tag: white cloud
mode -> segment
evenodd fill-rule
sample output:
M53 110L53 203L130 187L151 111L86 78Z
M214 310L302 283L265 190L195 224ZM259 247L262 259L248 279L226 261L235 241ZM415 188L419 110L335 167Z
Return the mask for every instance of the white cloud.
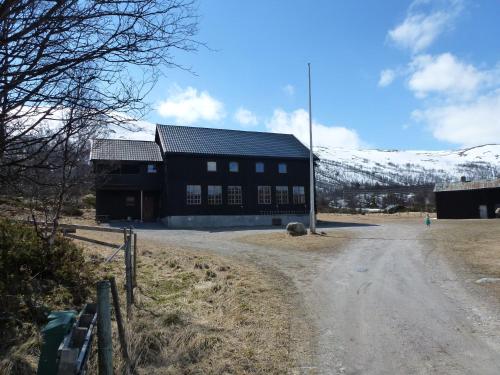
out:
M381 87L385 87L389 85L393 82L396 77L396 73L394 70L390 69L386 69L381 71L379 80L378 85Z
M234 117L234 119L239 123L244 126L254 126L258 124L258 120L256 115L249 110L242 107L241 107L235 112Z
M479 144L492 143L500 143L500 90L497 91L491 95L485 96L481 96L474 100L463 104L454 104L432 107L424 110L414 111L412 114L415 120L425 122L429 127L433 134L437 139L465 146L474 146Z
M426 1L416 0L410 6L404 21L388 32L388 37L395 43L401 47L409 49L415 53L422 51L431 45L439 35L452 25L452 23L460 13L463 7L462 0L456 0ZM432 7L432 9L424 9L427 7Z
M169 93L168 99L160 102L157 109L159 116L173 118L178 122L183 123L192 123L199 120L216 121L225 117L224 107L223 103L213 97L206 91L198 91L196 88L190 87L183 89L176 85Z
M115 125L111 124L108 128L106 132L106 137L113 139L122 139L137 140L154 141L156 126L154 123L149 122L145 120L136 120L131 117L123 114L119 116L126 122L120 126Z
M288 84L283 87L283 91L284 91L286 95L291 96L293 96L295 93L295 87L293 85L289 84Z
M472 65L461 62L456 57L449 53L445 53L437 56L424 55L416 56L410 64L410 68L412 72L408 82L409 88L415 93L417 97L423 97L432 92L463 96L468 96L475 93L482 83L486 83L489 77L488 73L479 71Z
M437 13L426 16L421 14L409 16L404 20L404 22L393 29L389 31L389 36L394 42L402 47L410 49L414 52L421 51L429 46L441 32L448 19L447 15L442 13Z
M388 38L401 47L411 50L414 54L407 68L399 73L407 76L408 89L418 98L423 99L421 109L412 112L413 120L424 124L436 139L464 146L471 146L487 143L500 143L500 65L493 69L487 70L462 61L451 53L444 53L436 55L420 53L430 46L440 35L453 27L456 19L463 9L465 0L414 0L408 9L406 17L403 22L388 32ZM394 78L389 71L382 71L378 86L387 86Z
M419 98L424 98L431 94L436 94L424 102L425 107L412 113L414 120L425 123L436 139L465 146L471 146L479 144L500 142L500 69L481 70L472 65L462 62L448 52L437 56L422 55L415 58L410 65L411 74L408 83L408 88Z
M295 135L305 145L309 145L309 119L308 112L303 109L298 109L292 112L287 112L281 109L276 109L273 114L272 118L268 121L266 125L269 131L280 133L287 133ZM325 147L339 147L356 149L361 147L362 143L356 131L345 127L335 126L329 126L313 121L313 143L314 147L320 146Z

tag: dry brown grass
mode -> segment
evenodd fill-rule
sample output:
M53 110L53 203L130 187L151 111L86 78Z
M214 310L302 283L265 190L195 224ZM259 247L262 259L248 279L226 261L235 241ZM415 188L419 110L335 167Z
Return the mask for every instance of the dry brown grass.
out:
M28 203L21 198L6 196L0 196L0 217L2 217L14 220L31 220L31 216L32 212ZM95 225L95 209L82 209L82 216L63 216L60 220L61 223L68 223L86 225ZM43 214L39 211L35 210L36 215L40 215L39 218L43 217Z
M264 247L268 247L285 250L314 251L325 251L334 252L340 249L348 241L350 236L346 233L340 230L336 230L333 232L323 232L322 234L298 236L290 236L285 231L268 233L261 233L242 236L236 239L240 242Z
M67 217L69 216L62 217L60 221L61 223L65 223L81 225L96 225L95 216L95 209L82 209L83 214L80 216L75 216Z
M271 280L259 270L250 266L198 251L168 247L139 238L138 287L135 292L137 299L133 318L128 327L131 353L140 374L286 374L293 366L291 357L290 316L291 310L274 283L287 282L283 280ZM102 261L113 251L100 246L85 243L87 254L100 269L101 277L112 274L117 278L123 303L123 256L121 255L109 265L102 267ZM118 243L122 240L121 234L93 232L85 232L87 237ZM122 365L117 337L115 337L115 363L118 371ZM78 231L78 235L84 235L83 231Z
M472 277L500 277L500 220L439 220L431 229L428 233L435 241L435 247L454 262L460 265L462 270L466 272Z
M389 214L381 213L368 213L364 215L360 214L353 215L353 214L320 213L317 215L317 219L325 222L356 223L363 223L370 224L383 223L395 221L407 221L424 220L426 213L422 212L402 212L400 213ZM431 218L435 218L437 214L433 213L429 213Z
M434 250L440 255L444 256L456 271L458 278L465 282L474 294L479 293L481 297L488 300L493 305L500 305L500 283L487 283L479 285L473 282L482 278L500 278L500 220L438 220L426 234L426 237L430 239Z
M26 340L18 345L17 344L12 347L9 352L4 355L0 362L0 374L15 374L24 375L35 374L38 364L38 360L40 353L40 347L42 340L41 335L33 324L23 324L23 338Z

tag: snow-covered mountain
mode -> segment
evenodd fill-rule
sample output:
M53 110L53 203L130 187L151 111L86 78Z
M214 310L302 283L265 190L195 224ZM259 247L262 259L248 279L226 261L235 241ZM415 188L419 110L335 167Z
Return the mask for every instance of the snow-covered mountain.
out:
M450 151L409 151L387 150L352 150L340 148L318 148L315 152L321 159L317 173L318 185L337 187L359 184L364 185L420 185L446 181L452 181L459 180L462 175L472 180L500 177L500 144L488 144L465 149Z

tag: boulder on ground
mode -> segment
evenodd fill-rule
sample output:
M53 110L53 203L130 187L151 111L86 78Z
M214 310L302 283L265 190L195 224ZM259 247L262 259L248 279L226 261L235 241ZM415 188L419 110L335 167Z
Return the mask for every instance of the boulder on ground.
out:
M306 235L307 231L303 223L299 222L292 222L287 224L286 228L287 234L291 235L292 236L299 236Z
M495 214L497 218L500 218L500 208L498 208L495 210Z

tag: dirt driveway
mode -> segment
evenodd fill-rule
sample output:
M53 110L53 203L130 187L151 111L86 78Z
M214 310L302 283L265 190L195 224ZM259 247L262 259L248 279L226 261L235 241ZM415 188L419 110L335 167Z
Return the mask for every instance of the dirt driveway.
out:
M304 332L294 332L298 340L310 340L310 348L299 353L301 367L292 372L307 374L500 374L500 326L497 313L466 289L448 265L438 256L421 222L386 222L378 226L346 227L340 229L352 238L341 252L336 252L270 248L238 242L238 238L258 231L227 231L217 232L186 230L139 230L140 234L159 242L209 250L256 264L291 280L295 292L296 319L309 322L309 335Z

